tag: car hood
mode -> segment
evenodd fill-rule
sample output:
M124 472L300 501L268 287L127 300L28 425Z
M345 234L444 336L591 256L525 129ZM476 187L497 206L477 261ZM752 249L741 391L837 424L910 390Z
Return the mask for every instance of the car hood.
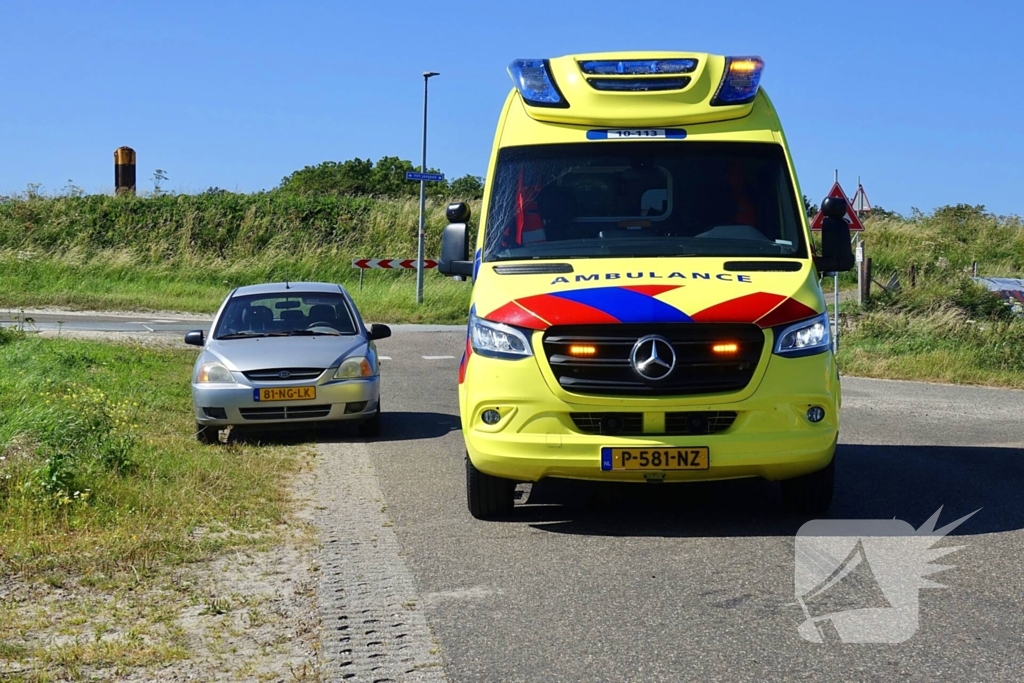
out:
M765 328L805 319L826 311L814 268L808 259L688 258L588 259L486 263L480 266L474 288L474 311L480 318L541 331L555 325L617 323L725 322L752 323Z
M204 350L205 361L217 360L233 371L245 372L253 370L279 368L329 368L338 365L342 359L350 355L365 353L367 341L359 335L345 336L322 335L302 337L260 337L244 339L211 340Z

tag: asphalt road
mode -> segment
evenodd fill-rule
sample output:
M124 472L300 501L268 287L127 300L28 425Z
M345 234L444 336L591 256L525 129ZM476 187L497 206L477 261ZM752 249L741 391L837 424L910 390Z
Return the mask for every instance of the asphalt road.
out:
M603 486L546 482L527 488L512 520L477 522L466 512L462 439L459 427L455 380L465 332L443 327L394 326L395 336L378 343L384 361L384 437L368 443L330 434L332 464L369 460L385 502L372 501L398 540L393 561L404 561L451 681L640 681L913 680L1014 681L1024 679L1024 582L1020 570L1024 531L1024 392L844 378L843 427L837 457L837 488L832 519L901 519L918 528L942 505L940 525L981 509L938 545L963 547L939 562L956 567L930 577L947 587L920 590L919 629L910 640L897 644L811 644L797 634L804 615L794 597L795 534L806 519L781 513L776 486L759 480L692 485ZM27 312L37 329L66 329L171 335L205 326L202 320L137 316Z
M409 330L379 343L381 353L391 358L384 366L385 436L367 447L404 555L425 603L429 625L439 640L448 675L453 681L912 680L1019 680L1024 678L1024 585L1020 568L1024 537L1024 392L845 378L842 437L837 456L837 489L832 518L901 519L918 528L942 505L941 524L982 508L939 545L964 547L940 562L955 567L932 577L947 588L920 590L919 630L909 641L898 644L811 644L797 634L804 613L794 603L794 536L805 519L781 513L775 485L754 481L679 486L651 485L629 486L535 485L509 522L477 522L466 512L462 440L457 416L456 373L464 336L460 332L422 333Z

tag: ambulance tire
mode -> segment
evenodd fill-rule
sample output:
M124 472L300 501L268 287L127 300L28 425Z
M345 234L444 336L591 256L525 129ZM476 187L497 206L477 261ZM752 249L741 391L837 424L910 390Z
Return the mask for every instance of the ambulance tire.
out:
M513 512L516 482L486 474L476 469L467 455L466 460L466 477L468 509L473 517L479 519L494 519L508 516Z
M835 457L824 469L781 482L783 508L787 511L793 513L818 515L826 513L831 505L833 497Z

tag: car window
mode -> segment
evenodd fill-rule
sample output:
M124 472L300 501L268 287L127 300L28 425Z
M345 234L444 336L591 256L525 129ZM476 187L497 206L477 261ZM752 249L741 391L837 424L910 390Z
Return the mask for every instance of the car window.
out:
M271 334L318 332L329 334L353 335L357 333L357 327L347 301L342 294L290 292L279 294L265 294L233 297L226 306L213 336L218 339L225 338Z

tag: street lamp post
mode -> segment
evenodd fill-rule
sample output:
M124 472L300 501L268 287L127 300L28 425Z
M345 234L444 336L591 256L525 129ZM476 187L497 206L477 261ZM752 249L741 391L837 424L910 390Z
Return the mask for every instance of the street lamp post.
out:
M418 240L416 304L423 304L423 291L425 235L425 193L426 181L421 179L420 184L419 221ZM426 174L427 126L427 106L429 78L440 75L438 72L423 72L424 84L423 113L422 154L420 172Z

